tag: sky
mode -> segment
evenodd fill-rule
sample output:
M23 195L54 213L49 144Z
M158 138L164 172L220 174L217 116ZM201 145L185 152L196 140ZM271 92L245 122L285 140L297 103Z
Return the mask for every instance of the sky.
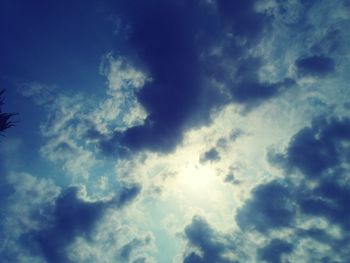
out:
M10 118L16 125L6 130L0 138L0 261L6 263L258 263L350 263L350 2L346 0L63 0L0 0L0 90L5 89L0 113L19 113Z

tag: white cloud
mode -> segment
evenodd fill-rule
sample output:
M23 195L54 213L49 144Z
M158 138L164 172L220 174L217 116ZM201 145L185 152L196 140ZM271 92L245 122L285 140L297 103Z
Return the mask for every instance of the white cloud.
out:
M100 68L100 73L107 77L109 90L108 93L114 97L114 92L117 93L122 89L131 90L138 90L143 87L146 82L151 80L145 73L134 68L125 58L121 57L115 58L109 53L103 59Z
M135 93L150 79L146 74L135 68L125 59L121 57L115 59L111 54L107 54L103 59L100 70L107 80L105 96L96 99L82 93L68 92L60 93L58 89L53 85L51 86L38 83L30 83L21 85L19 89L22 95L33 99L38 105L43 106L47 113L47 118L40 126L41 135L44 137L45 141L40 150L41 155L59 166L67 176L72 183L81 183L86 184L93 170L97 167L101 166L101 161L98 156L99 152L99 147L93 137L89 138L88 134L93 130L97 132L102 136L110 137L116 130L124 130L129 127L141 124L147 115L145 111L137 101Z
M151 79L143 72L135 68L125 59L121 57L115 58L110 54L107 54L103 59L100 69L101 74L107 78L107 99L101 102L93 114L93 120L96 124L97 128L103 133L105 133L117 130L123 130L129 127L142 124L147 115L147 114L143 108L137 101L136 96L136 92L144 86L146 82L151 81Z
M46 206L52 204L60 192L60 188L55 185L51 179L40 179L26 173L11 173L7 179L9 184L14 188L14 192L7 198L7 209L6 228L11 229L12 234L17 236L30 230L41 228L37 221L36 216L41 214L41 209L45 209Z
M74 262L96 262L107 263L115 261L122 262L134 262L136 259L145 258L145 262L149 263L154 262L153 255L155 251L155 241L153 235L138 228L138 226L134 224L125 224L125 215L115 210L111 210L106 215L103 220L101 220L89 239L77 238L73 244L68 249L69 258Z

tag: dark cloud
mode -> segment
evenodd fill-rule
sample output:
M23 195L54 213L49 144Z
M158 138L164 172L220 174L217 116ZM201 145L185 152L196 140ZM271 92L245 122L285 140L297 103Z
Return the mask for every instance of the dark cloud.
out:
M257 76L262 63L255 63L258 58L250 58L246 51L262 38L262 32L268 30L272 17L265 13L258 13L255 8L256 1L233 1L219 0L212 3L197 0L183 1L165 0L167 1L152 0L147 2L139 1L121 1L112 4L123 22L129 29L125 34L125 45L131 48L124 52L152 78L136 95L138 100L149 114L143 125L133 127L128 129L124 132L115 134L111 139L103 142L104 148L109 149L108 153L115 152L109 148L116 148L116 144L124 146L132 150L149 149L162 152L168 152L174 149L181 140L183 131L191 126L206 123L209 119L211 109L232 101L253 106L281 93L294 82L288 78L275 83L261 82ZM212 50L216 48L221 49L221 55L212 55ZM214 82L218 83L224 87L228 92L221 90ZM234 68L240 68L238 73L234 75Z
M329 121L323 118L316 118L313 122L311 127L307 127L298 132L292 139L286 153L284 161L280 156L279 161L281 162L286 161L285 165L287 169L298 169L306 176L315 178L320 176L329 169L339 164L342 151L340 143L350 139L350 120L346 119L342 120L333 119Z
M333 224L337 224L343 228L346 232L350 233L350 212L347 208L350 201L350 185L339 182L336 177L329 177L331 178L322 180L316 188L308 192L308 196L302 197L299 203L301 211L306 214L319 217L323 217Z
M211 149L207 151L201 156L200 161L202 163L209 162L207 161L214 162L220 160L220 155L218 151L214 148L211 148Z
M110 201L101 201L91 202L81 199L78 195L78 189L73 187L69 188L58 197L53 207L47 208L47 216L41 219L45 220L50 226L37 231L33 231L27 234L22 237L23 244L32 252L41 254L48 262L57 263L64 263L71 262L67 256L66 251L67 246L71 244L76 237L83 237L89 240L92 231L99 220L104 215L107 208L121 208L126 205L134 199L140 191L140 187L136 186L132 186L121 190L120 194Z
M259 76L259 70L262 64L262 60L259 58L249 58L247 59L243 59L239 61L238 68L233 81L230 88L231 93L233 96L233 100L239 103L251 104L255 105L260 103L265 100L275 96L293 85L294 85L295 81L293 79L287 78L278 82L272 83L264 82L260 81Z
M237 36L243 38L249 42L254 42L262 33L265 28L269 25L268 21L272 18L264 13L256 13L255 8L256 0L239 1L223 0L217 0L218 8L223 18L226 22L231 28L233 33Z
M333 59L329 57L321 56L312 56L308 57L305 57L297 59L295 63L299 74L303 76L315 76L322 77L326 75L335 71L335 63Z
M286 186L275 181L268 184L258 186L253 192L252 198L245 204L243 208L239 209L236 218L238 225L244 230L255 230L264 233L270 230L293 226L292 225L294 220L295 212L294 204L290 201L291 193Z
M196 51L194 38L196 21L190 12L191 6L180 1L153 1L145 3L144 1L135 1L131 3L126 1L122 4L124 12L122 16L126 17L126 22L130 24L131 30L128 43L135 51L145 69L152 78L152 82L146 84L137 95L138 100L149 114L145 124L141 126L134 127L126 131L121 138L122 143L133 149L150 148L156 150L171 150L181 138L181 130L189 114L195 110L195 101L199 96L198 63L198 55Z
M273 97L281 93L286 89L294 85L295 81L288 78L280 82L274 83L266 83L258 81L254 81L254 78L250 78L244 80L236 85L233 85L231 91L235 101L239 103L244 103L250 105L255 105L260 103L265 100Z
M264 261L264 262L273 263L281 263L283 254L288 254L292 252L293 250L293 245L283 240L279 239L273 239L267 246L259 250L258 252L260 259Z
M236 263L237 261L226 258L224 254L233 249L233 244L230 244L227 239L218 233L202 218L198 216L194 216L192 220L191 224L185 228L185 236L188 241L190 246L197 248L201 252L198 254L193 252L188 255L184 258L184 263L209 263L213 262L222 263Z
M24 237L24 241L30 246L32 251L39 250L43 257L49 262L57 263L70 262L66 255L65 248L78 236L88 236L98 219L102 217L104 209L106 204L103 202L87 202L82 200L77 196L78 192L78 188L70 188L60 195L56 201L52 215L53 219L51 227L35 232L29 234Z
M138 194L140 193L141 189L142 188L138 185L131 185L133 186L128 186L123 188L120 193L117 197L116 204L118 207L122 207L128 204L135 199Z
M152 238L151 240L150 236L148 236L144 238L135 238L121 248L120 255L121 258L126 262L130 262L131 255L133 251L134 250L140 247L146 246L151 243ZM142 262L144 261L140 261L144 258L139 258L141 259L137 259L133 262Z
M350 185L348 181L349 171L348 167L350 150L348 146L350 139L350 119L329 118L316 118L310 126L300 130L291 140L284 154L277 154L279 158L272 158L275 162L285 169L286 177L283 181L273 181L266 184L257 186L253 193L252 198L237 212L236 221L242 230L257 230L263 234L270 230L278 231L285 227L293 231L289 236L295 245L288 244L288 241L273 241L266 247L259 250L260 258L268 262L281 262L281 255L291 253L294 248L300 240L305 239L328 246L331 252L339 254L343 258L348 257L350 232L350 213L347 207L350 201ZM303 221L324 219L331 226L338 227L341 231L340 235L334 235L322 228L300 226L298 222ZM333 262L327 253L318 251L316 255L321 255L322 262ZM300 171L302 177L297 180L293 180L295 171ZM343 262L335 259L334 262Z

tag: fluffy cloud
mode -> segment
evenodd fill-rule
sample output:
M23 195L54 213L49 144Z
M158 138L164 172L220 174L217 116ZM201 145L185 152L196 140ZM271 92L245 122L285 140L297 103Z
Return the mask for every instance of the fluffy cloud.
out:
M345 262L349 255L347 243L350 237L349 214L346 207L350 199L347 178L349 170L349 119L328 118L318 118L313 121L311 126L302 129L293 136L285 151L279 159L275 159L274 165L279 165L285 174L284 177L256 186L251 193L251 197L246 200L241 208L237 210L235 219L239 228L222 233L211 226L201 217L195 216L190 224L184 230L185 237L188 242L183 262L248 262L293 262L297 260L301 262ZM322 154L322 160L314 161L318 153ZM298 155L298 159L293 158Z
M185 228L185 236L188 241L189 245L198 250L195 252L191 252L184 258L183 263L203 263L207 262L230 263L234 263L238 262L234 253L235 245L230 238L230 237L216 232L212 228L203 218L196 216L192 219L192 223Z
M1 252L4 262L9 262L13 261L22 262L22 258L34 262L42 262L43 259L49 262L71 262L68 255L70 246L77 238L84 239L89 239L95 227L109 210L116 211L124 208L136 198L140 191L140 186L127 186L121 189L119 193L113 198L109 200L92 201L84 199L81 191L76 188L72 187L61 191L51 180L43 179L39 179L30 175L22 173L23 174L12 174L8 179L8 186L11 193L3 205L4 215L1 216L1 236L4 241L1 247ZM129 244L130 255L133 247L140 247L144 243L138 244L135 240L136 244ZM126 248L120 248L120 253L124 252L124 256L127 257Z
M295 210L292 203L290 201L290 194L287 187L277 183L268 183L270 184L258 186L253 192L254 199L248 202L244 205L243 209L239 210L237 215L236 220L241 229L245 230L254 229L263 233L272 229L276 229L291 226L293 225Z
M130 188L126 188L121 191L120 195L110 201L86 201L78 197L78 189L74 188L69 188L56 199L52 214L53 219L49 226L38 231L32 231L25 237L29 244L34 246L29 248L34 251L38 248L43 257L49 262L68 262L70 261L67 255L66 248L78 237L89 238L90 234L97 223L102 218L107 208L121 208L135 198L139 191L139 187L134 187Z
M152 233L148 232L143 233L136 225L129 226L124 224L120 218L122 214L115 210L110 210L97 225L88 239L79 237L75 239L73 243L67 248L67 257L73 262L98 262L107 263L112 261L125 262L141 262L152 263L156 262L153 257L155 250L155 239Z
M153 4L145 4L140 1L135 4L124 2L116 4L116 10L119 10L121 19L131 30L127 31L126 44L132 47L130 58L138 56L137 63L144 67L151 80L144 85L136 94L137 100L145 109L148 114L143 124L133 127L115 135L110 143L118 142L132 150L149 149L162 152L173 151L182 140L184 131L190 127L208 122L212 110L231 101L239 103L250 108L280 94L290 87L294 85L294 80L285 75L278 81L265 81L260 79L259 70L264 65L262 55L253 55L251 51L261 42L263 33L269 32L271 28L272 14L255 8L257 1L234 2L226 1L207 2L202 1L180 2L166 1L161 3L155 0ZM142 9L142 15L138 12Z
M349 185L346 178L349 171L348 162L349 149L347 145L350 141L349 132L349 119L326 119L322 118L313 121L312 126L300 130L292 139L282 159L278 163L284 167L286 174L282 182L274 181L259 186L252 192L252 198L238 212L236 219L241 228L251 231L258 231L266 235L266 231L273 231L267 235L272 237L284 233L289 241L273 240L266 247L259 250L260 257L268 262L282 262L280 256L285 253L292 262L298 253L304 253L303 262L309 262L316 259L321 261L333 257L338 262L345 262L348 255L346 241L350 236L348 220L349 217L346 206L349 199ZM310 240L316 253L312 256L308 254L307 249L303 252L303 248L297 244L303 244L305 239ZM345 244L336 248L336 244ZM293 246L287 243L292 242Z
M45 109L47 117L40 127L41 134L46 140L40 150L41 155L52 162L57 164L62 168L63 172L71 176L70 180L75 183L79 183L88 181L94 170L102 164L98 154L117 155L122 155L125 150L111 143L107 144L115 131L121 131L142 123L147 114L137 101L135 95L149 79L144 73L136 69L122 57L114 58L110 53L102 58L100 72L107 80L107 86L104 96L100 97L95 101L87 94L82 93L60 92L57 87L36 83L28 83L20 85L19 90L23 96L32 98L35 103Z

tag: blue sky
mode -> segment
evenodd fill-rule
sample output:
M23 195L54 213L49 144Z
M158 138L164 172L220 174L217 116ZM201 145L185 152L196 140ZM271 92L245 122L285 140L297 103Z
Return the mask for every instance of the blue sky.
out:
M0 4L0 89L6 89L0 113L17 112L11 119L17 123L0 138L0 262L69 263L154 263L232 263L259 262L276 263L299 262L345 263L350 261L350 213L348 207L350 196L349 174L350 170L350 73L350 3L346 0L288 0L284 1L274 0L136 0L46 1L2 0Z

